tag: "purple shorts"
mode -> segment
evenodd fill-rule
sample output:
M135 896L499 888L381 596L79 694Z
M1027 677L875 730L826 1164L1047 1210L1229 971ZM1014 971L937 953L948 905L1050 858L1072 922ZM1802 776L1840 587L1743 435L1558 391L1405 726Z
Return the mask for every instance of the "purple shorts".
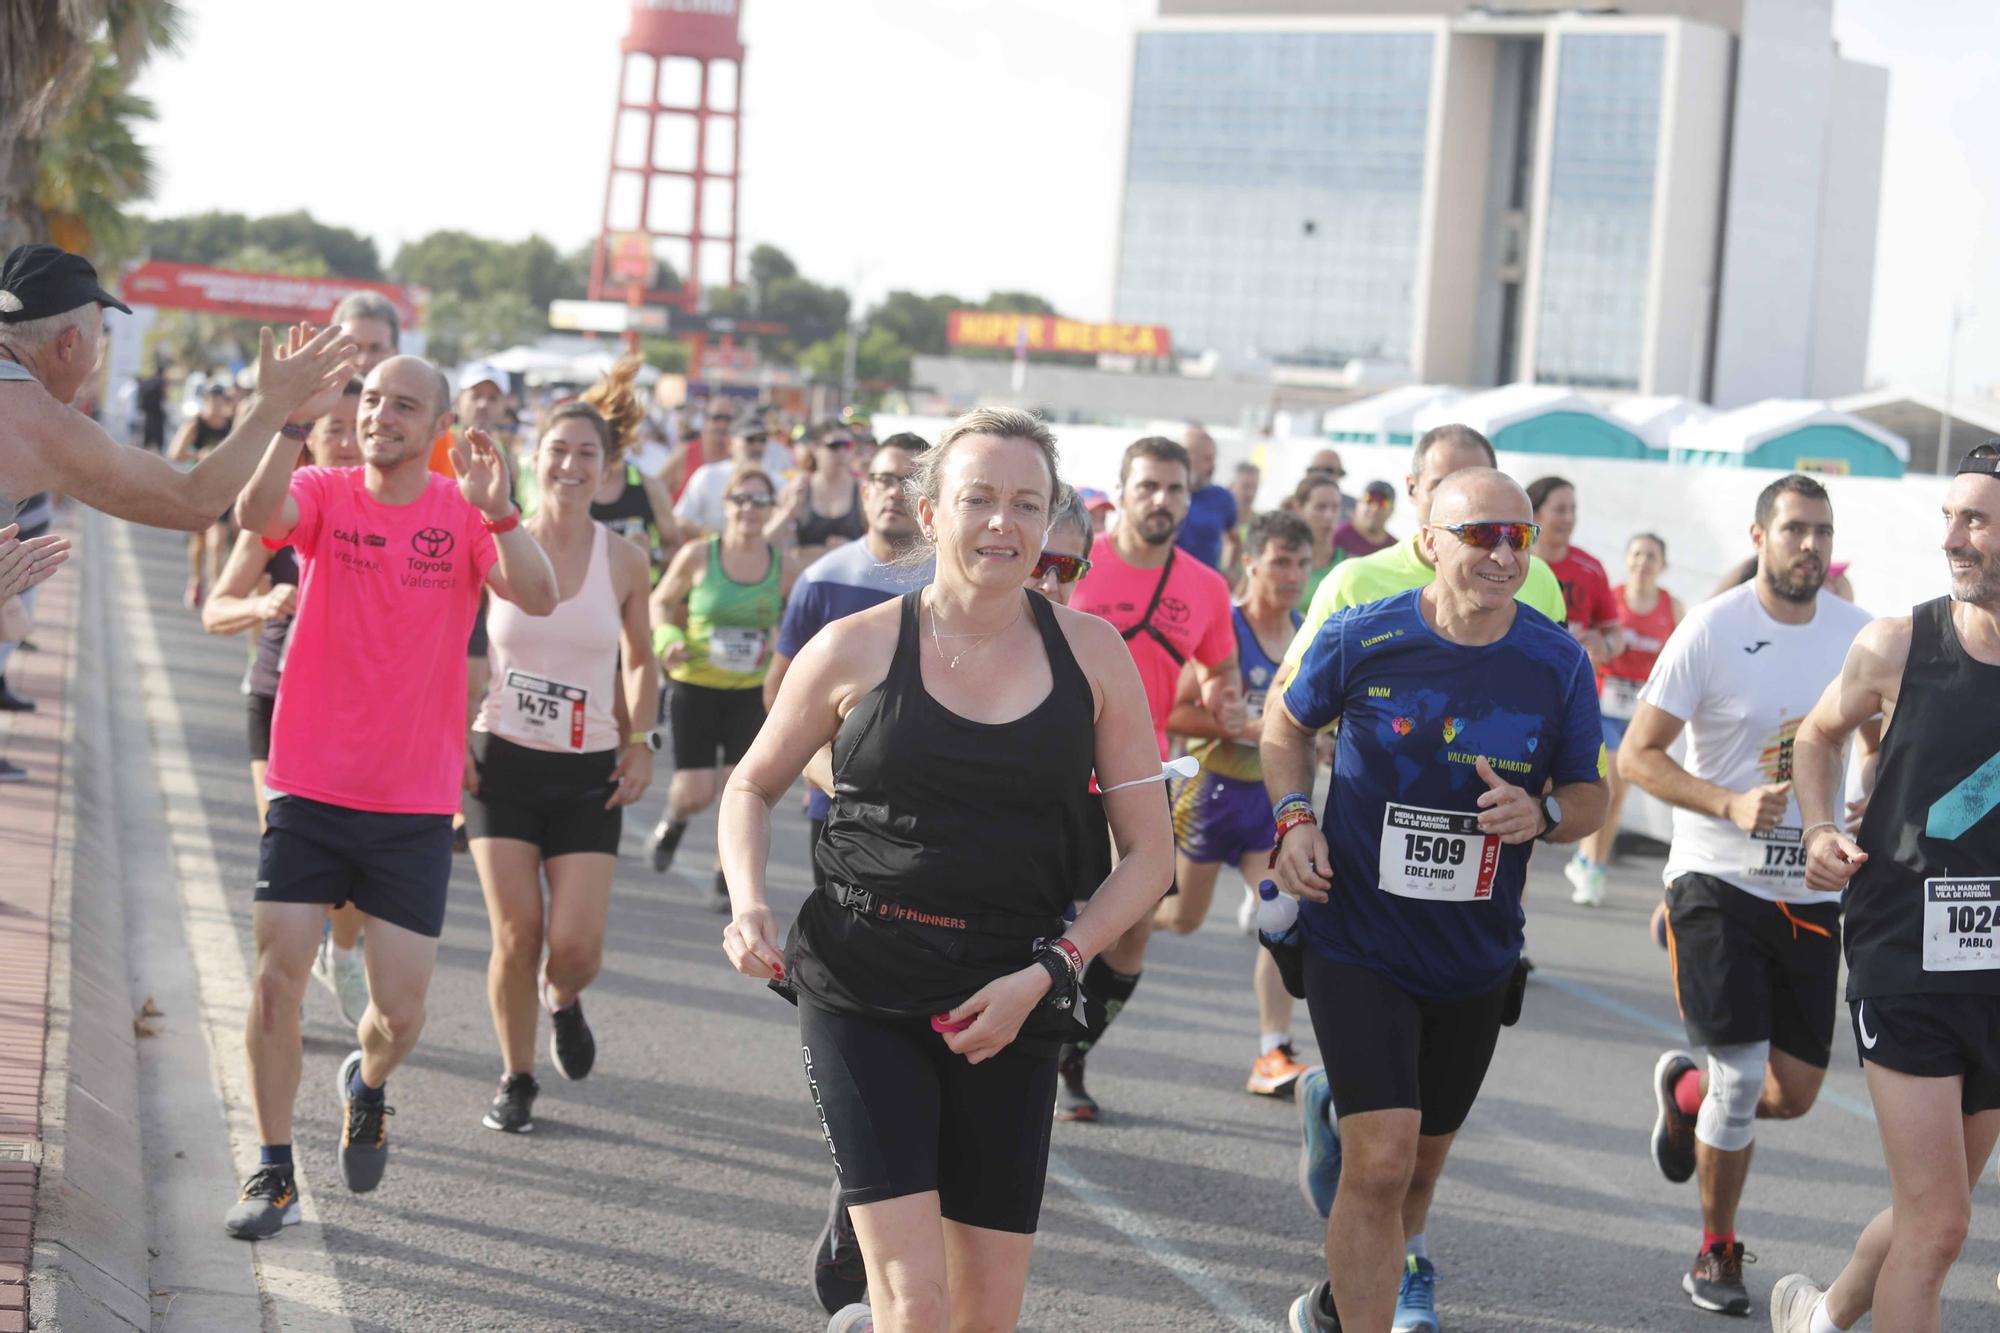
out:
M1177 783L1172 793L1172 822L1178 851L1196 864L1223 863L1237 866L1245 856L1268 853L1274 841L1274 825L1270 802L1262 781L1229 778L1204 770L1193 778Z

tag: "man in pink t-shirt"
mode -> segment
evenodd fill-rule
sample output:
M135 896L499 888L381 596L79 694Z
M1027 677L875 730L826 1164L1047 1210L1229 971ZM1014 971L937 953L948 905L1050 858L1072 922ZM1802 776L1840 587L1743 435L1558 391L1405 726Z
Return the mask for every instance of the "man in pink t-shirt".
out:
M483 587L536 615L553 611L558 597L553 569L511 505L505 463L484 431L469 430L453 449L456 480L429 471L429 445L451 418L445 377L419 357L384 360L365 380L356 422L365 464L361 469L296 468L301 435L276 439L236 506L237 519L271 546L292 545L301 568L298 604L277 697L266 783L274 792L261 850L253 916L258 958L246 1038L263 1159L225 1223L232 1235L260 1239L299 1219L289 1140L302 1058L298 1018L328 908L351 902L367 917L366 965L372 1002L357 1027L360 1046L341 1065L338 1088L347 1108L340 1158L343 1181L357 1193L375 1188L386 1165L384 1082L416 1043L437 950L452 863L451 816L459 804L464 758L465 644Z
M1119 524L1093 551L1092 569L1076 586L1071 607L1102 617L1118 628L1130 647L1146 691L1162 759L1167 753L1166 727L1184 667L1192 663L1203 703L1232 735L1245 721L1229 587L1217 571L1177 550L1175 540L1189 511L1192 464L1185 447L1163 437L1146 437L1129 446L1121 460ZM1062 1051L1057 1116L1065 1120L1096 1120L1099 1108L1084 1088L1084 1056L1136 990L1154 922L1150 914L1089 964L1083 984L1092 1002L1084 1006L1085 1036Z

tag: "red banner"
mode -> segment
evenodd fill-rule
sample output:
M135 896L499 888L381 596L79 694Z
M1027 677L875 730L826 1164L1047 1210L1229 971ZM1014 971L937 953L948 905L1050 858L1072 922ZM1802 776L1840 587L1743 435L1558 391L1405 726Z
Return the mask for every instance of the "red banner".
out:
M406 327L417 323L419 312L410 289L398 285L343 278L269 274L220 269L154 260L131 269L122 278L120 294L129 304L188 310L276 322L325 322L342 299L356 291L367 290L386 296L397 309Z
M1131 324L1082 322L1058 317L957 310L949 315L948 340L950 346L1009 349L1023 348L1031 352L1058 352L1117 355L1164 359L1172 355L1170 333L1165 327Z

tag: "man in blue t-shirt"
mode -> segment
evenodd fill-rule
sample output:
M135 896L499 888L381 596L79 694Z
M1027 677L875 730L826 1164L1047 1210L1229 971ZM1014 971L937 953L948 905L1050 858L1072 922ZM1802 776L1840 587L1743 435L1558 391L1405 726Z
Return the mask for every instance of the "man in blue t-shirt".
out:
M1566 628L1513 600L1526 575L1535 529L1528 497L1514 481L1488 467L1456 472L1439 486L1421 542L1438 575L1429 586L1338 613L1320 630L1283 697L1267 708L1261 755L1281 834L1274 875L1281 890L1301 897L1305 995L1326 1064L1347 1170L1334 1200L1325 1243L1330 1280L1298 1298L1290 1328L1384 1330L1391 1328L1408 1221L1417 1232L1451 1143L1476 1098L1497 1041L1523 942L1521 894L1533 841L1575 842L1602 824L1608 802L1593 668ZM1341 721L1323 831L1310 806L1315 734Z
M1216 460L1216 446L1212 437L1200 425L1190 425L1184 435L1183 444L1189 454L1192 466L1188 512L1176 540L1177 546L1213 569L1221 569L1224 537L1236 526L1238 514L1235 498L1227 488L1212 483Z

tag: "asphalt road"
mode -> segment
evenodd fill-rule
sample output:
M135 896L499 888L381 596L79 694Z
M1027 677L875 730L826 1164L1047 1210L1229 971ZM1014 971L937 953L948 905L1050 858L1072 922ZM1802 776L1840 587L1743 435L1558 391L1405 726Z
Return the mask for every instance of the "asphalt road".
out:
M484 996L487 922L470 859L460 859L422 1044L390 1084L392 1161L382 1189L355 1197L338 1187L335 1066L353 1043L325 991L310 996L297 1143L346 1311L355 1329L815 1329L825 1326L807 1285L807 1253L823 1217L830 1166L799 1070L793 1010L727 967L704 896L714 867L712 815L695 823L669 876L645 868L642 843L664 796L664 764L655 791L629 817L604 966L586 1001L600 1047L596 1073L570 1085L545 1066L535 1134L505 1137L479 1125L500 1067ZM1645 933L1658 888L1658 860L1632 856L1615 869L1609 905L1593 911L1570 906L1556 853L1541 851L1531 872L1529 950L1540 969L1519 1027L1509 1030L1437 1194L1430 1230L1445 1326L1453 1331L1699 1329L1731 1326L1689 1307L1678 1285L1700 1236L1694 1188L1665 1184L1647 1158L1653 1060L1677 1031L1663 954ZM1289 1302L1320 1273L1320 1226L1297 1192L1297 1111L1241 1090L1255 1046L1251 942L1234 931L1233 898L1221 892L1213 921L1193 937L1157 939L1137 997L1090 1063L1104 1123L1060 1126L1022 1328L1127 1330L1279 1327ZM1764 1125L1742 1218L1758 1325L1771 1283L1793 1269L1830 1277L1863 1220L1887 1201L1887 1180L1844 1020L1825 1097L1804 1121ZM144 531L133 536L230 912L246 956L257 834L244 749L241 640L206 637L179 602L185 564L180 538ZM1970 1331L2000 1325L1994 1285L2000 1234L1989 1176L1966 1252L1949 1286L1945 1327ZM788 801L777 820L772 878L779 917L788 919L808 885L802 814ZM229 1258L220 1222L238 1182L213 1179L214 1247ZM282 1270L290 1233L263 1248L264 1273ZM1301 1052L1313 1050L1301 1007Z

